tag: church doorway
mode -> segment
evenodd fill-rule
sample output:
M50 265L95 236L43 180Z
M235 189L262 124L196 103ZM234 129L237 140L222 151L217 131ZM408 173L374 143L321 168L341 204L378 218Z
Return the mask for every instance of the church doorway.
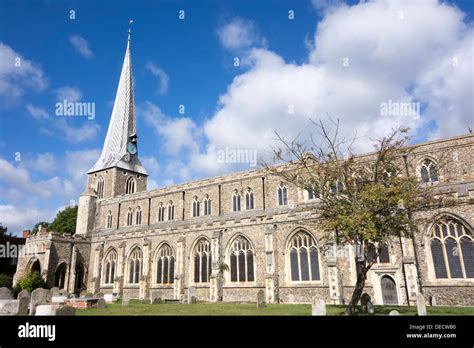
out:
M39 260L35 260L31 266L30 268L30 272L36 272L41 274L41 268Z
M384 305L398 305L398 299L396 286L395 282L392 277L386 275L381 278L381 286L383 302Z
M84 267L82 263L77 263L76 265L75 272L76 276L75 277L75 284L74 291L79 294L84 287L84 278L85 272Z

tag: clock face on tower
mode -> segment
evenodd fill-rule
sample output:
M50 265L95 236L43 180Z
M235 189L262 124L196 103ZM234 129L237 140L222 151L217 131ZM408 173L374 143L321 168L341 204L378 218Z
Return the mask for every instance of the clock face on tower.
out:
M127 149L129 153L133 155L137 153L137 147L135 143L129 142L131 143L128 143Z

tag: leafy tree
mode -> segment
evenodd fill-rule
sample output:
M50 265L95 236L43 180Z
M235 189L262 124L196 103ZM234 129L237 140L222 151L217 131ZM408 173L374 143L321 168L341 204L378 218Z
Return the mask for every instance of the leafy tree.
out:
M50 224L49 222L41 221L43 222L39 222L35 224L31 232L31 234L37 234L38 232L39 225L43 225L42 226L47 228L51 225Z
M0 226L0 236L3 236L7 234L7 232L8 228L1 225Z
M63 210L59 212L56 216L54 220L49 227L50 230L57 232L61 234L71 234L75 233L78 207L77 205L72 207L67 207Z
M412 237L420 221L414 217L413 213L429 208L434 204L448 204L443 198L435 198L436 186L420 184L418 177L408 170L407 159L411 154L415 147L407 147L408 138L408 129L401 128L394 130L384 138L375 141L375 152L370 155L357 157L352 149L355 138L348 140L339 137L339 121L332 123L335 131L330 131L322 122L312 123L317 127L320 144L313 138L310 144L302 143L297 138L289 142L276 133L282 144L282 148L273 149L275 162L284 164L277 166L263 163L267 171L302 189L311 190L320 198L315 208L320 218L318 222L324 234L323 243L328 251L339 245L352 245L355 249L355 259L357 279L354 290L346 310L346 314L353 315L363 292L368 271L376 261L382 247L391 239L397 237Z
M46 283L38 272L31 272L26 274L21 278L17 282L15 291L19 291L26 290L30 292L31 292L37 288L44 288L46 287Z

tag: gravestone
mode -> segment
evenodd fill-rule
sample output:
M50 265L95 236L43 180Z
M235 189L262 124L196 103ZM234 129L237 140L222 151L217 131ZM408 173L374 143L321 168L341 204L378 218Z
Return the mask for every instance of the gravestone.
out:
M115 302L117 298L116 299L116 294L112 293L114 294L104 294L104 299L107 303L111 303Z
M14 299L13 295L11 290L5 287L1 287L3 288L0 288L0 300L10 300Z
M63 303L69 298L66 296L52 296L51 302L54 303Z
M30 292L26 290L23 290L18 294L17 299L23 298L27 298L29 302L31 298L31 294Z
M122 306L129 306L129 300L128 298L124 298L123 300L122 298Z
M97 302L97 308L106 308L106 303L105 299L101 298L99 298Z
M326 314L326 304L324 300L322 299L313 298L312 309L312 315L315 316L325 316Z
M435 306L437 305L435 296L431 295L433 296L430 296L430 304L431 306Z
M295 303L295 299L293 294L289 294L288 299L288 303L292 304Z
M400 314L397 310L393 310L389 312L389 316L400 316Z
M188 289L188 304L193 304L197 303L197 297L196 288L194 286L190 286Z
M60 296L60 289L58 287L55 287L51 288L51 293L53 297L56 296Z
M16 300L0 300L0 316L11 315L27 315L28 313L28 309L29 299L25 297L23 297Z
M38 288L31 293L30 308L30 315L35 315L36 307L37 306L41 304L43 304L50 303L52 300L51 291L46 289Z
M265 294L263 290L259 290L257 294L257 308L262 308L266 307L265 300Z
M426 308L425 299L423 295L424 294L418 293L417 296L417 306L418 316L425 316L427 315Z
M96 293L96 295L95 293L94 298L99 299L104 299L104 294L100 292Z
M162 304L163 302L163 300L159 297L155 297L151 299L150 302L152 304Z
M366 305L367 309L367 313L372 314L374 314L374 306L371 301L368 301Z
M76 309L72 307L58 304L45 304L43 305L39 305L37 306L35 315L38 316L71 316L75 315L76 311Z
M89 298L93 298L94 296L93 294L89 292L85 293L85 294L84 296L82 291L81 293L81 297Z

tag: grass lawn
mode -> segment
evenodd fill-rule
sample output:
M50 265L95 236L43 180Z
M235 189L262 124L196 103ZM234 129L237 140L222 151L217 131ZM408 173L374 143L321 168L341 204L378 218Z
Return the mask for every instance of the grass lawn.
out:
M107 308L103 309L92 308L90 309L78 309L75 315L119 315L197 315L267 315L294 316L292 315L304 316L311 315L311 305L303 304L270 304L263 308L256 308L256 304L215 303L181 304L155 304L141 303L137 300L131 300L129 306L122 306L120 302L111 304L107 304ZM439 306L435 307L427 307L428 315L474 315L474 307L450 307ZM375 306L375 315L387 315L391 310L395 310L399 311L401 315L417 315L416 306ZM327 305L327 315L343 315L345 310L345 306L335 305Z

